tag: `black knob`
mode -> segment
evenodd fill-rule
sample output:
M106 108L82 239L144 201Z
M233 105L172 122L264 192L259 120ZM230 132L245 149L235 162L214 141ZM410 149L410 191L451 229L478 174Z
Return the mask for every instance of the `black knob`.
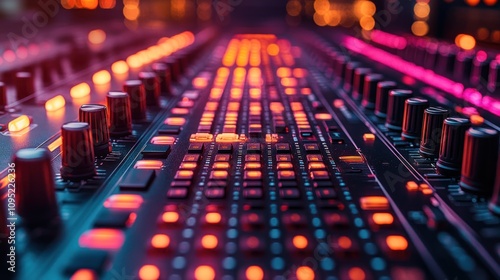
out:
M130 100L128 94L124 92L109 92L107 96L107 102L109 118L109 123L110 127L109 131L111 136L116 137L120 137L130 135L132 131L132 119L130 105Z
M94 150L96 156L105 156L111 152L111 147L109 133L109 129L107 115L107 110L106 106L98 104L87 104L81 106L79 112L79 121L82 122L87 123L90 125Z
M440 143L442 135L443 122L449 115L449 110L441 107L431 107L424 110L423 123L422 133L420 147L419 151L422 156L428 158L437 158L439 154Z
M436 72L439 74L446 76L451 76L453 73L456 58L457 54L457 51L455 47L451 45L441 45L438 50L438 55L436 68Z
M30 227L37 227L46 226L59 220L58 206L55 195L55 190L54 177L51 162L51 157L49 151L43 148L37 149L23 149L19 150L14 154L13 161L15 165L16 173L16 201L18 214L23 218L23 223Z
M389 96L389 92L397 88L397 83L392 81L382 81L378 83L377 84L376 98L375 107L375 115L381 118L386 118L387 114L387 108Z
M34 82L32 74L28 72L19 72L17 73L16 74L16 100L20 100L25 98L29 96L35 92L34 87Z
M61 177L64 179L76 181L91 178L96 174L96 169L94 163L94 153L93 144L90 127L88 123L80 122L68 122L62 126L61 130L62 142L61 148L62 158Z
M370 73L372 69L366 68L356 68L354 71L353 85L352 90L352 96L354 99L358 99L362 96L363 92L365 79L366 75Z
M372 109L375 107L376 99L377 87L379 82L382 81L383 77L381 74L369 74L365 76L365 78L363 92L362 106L368 109Z
M438 54L438 50L439 46L438 43L432 42L428 42L425 49L424 63L423 67L430 69L434 69L436 62Z
M385 126L389 129L399 131L402 129L403 117L405 102L408 98L412 98L413 94L411 90L396 89L390 91L389 96L387 108L387 114Z
M466 81L468 81L471 76L472 70L473 61L473 57L470 53L466 52L461 52L457 54L455 63L456 67L454 67L454 76L455 80L462 81L468 80Z
M477 192L489 194L492 194L495 178L495 172L499 148L499 135L496 130L487 128L476 128L472 127L466 132L465 137L463 153L463 158L461 172L461 179L459 184L462 189Z
M153 63L152 68L158 78L160 87L160 91L168 96L171 96L170 83L171 83L170 78L170 74L168 70L169 70L166 64L164 63Z
M487 54L481 51L477 53L477 54L473 61L473 66L470 81L473 87L474 86L483 85L487 83L489 74L489 68L491 61L491 59L487 57Z
M181 69L180 64L175 58L171 57L168 57L164 62L167 66L169 70L172 83L173 82L179 82L181 74Z
M446 118L443 123L442 136L440 146L439 157L436 165L438 173L448 176L458 176L460 173L462 161L465 133L470 128L471 124L469 120L465 118Z
M334 69L336 76L341 78L344 77L347 63L348 63L349 59L347 56L342 55L338 55L335 59L335 67Z
M343 86L346 91L350 91L352 87L354 79L354 70L360 66L360 63L355 61L349 61L346 66L344 80L344 84Z
M151 106L158 106L159 104L160 89L159 80L155 73L153 72L140 72L139 77L143 84L146 96L146 105Z
M0 111L4 110L7 105L7 98L6 87L4 83L2 82L0 82Z
M491 92L496 92L500 91L500 60L494 60L490 63L490 67L488 79L488 90Z
M496 179L494 188L494 192L491 200L489 204L489 210L495 214L500 215L500 158L499 156L498 161L496 167Z
M421 138L424 113L424 110L429 106L429 102L427 99L419 98L410 98L405 101L405 104L403 118L402 133L401 135L403 140L413 140Z
M146 119L146 97L143 84L140 80L129 80L124 83L124 91L129 95L130 101L130 106L132 115L132 119L140 121Z

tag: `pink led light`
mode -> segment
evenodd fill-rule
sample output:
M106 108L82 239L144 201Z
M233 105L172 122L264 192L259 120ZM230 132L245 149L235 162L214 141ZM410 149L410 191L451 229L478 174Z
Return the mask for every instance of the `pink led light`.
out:
M405 48L407 44L407 40L403 37L395 35L378 30L374 30L370 33L370 37L372 41L390 48L402 50Z
M487 53L484 51L481 50L477 52L476 56L476 60L480 62L485 62L488 57Z

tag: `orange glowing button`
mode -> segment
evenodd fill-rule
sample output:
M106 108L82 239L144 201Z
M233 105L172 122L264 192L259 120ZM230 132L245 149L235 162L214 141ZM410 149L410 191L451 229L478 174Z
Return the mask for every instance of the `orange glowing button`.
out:
M100 29L96 29L89 32L88 36L88 40L91 44L98 45L103 43L106 39L106 32ZM97 4L97 1L93 1L96 2ZM85 1L88 2L90 1Z
M247 280L260 280L264 279L264 272L262 268L258 266L250 266L246 269L245 274L245 276Z
M225 170L215 170L217 171L212 171L210 177L212 179L224 180L228 178L229 173Z
M294 78L282 78L281 81L281 85L285 87L296 87L297 85L297 80Z
M324 163L322 162L310 162L308 166L308 168L310 171L313 170L318 170L325 169L326 167Z
M144 169L157 170L161 169L163 165L162 161L156 160L138 160L134 166L135 169Z
M337 243L339 247L345 250L350 249L352 245L352 242L350 238L346 236L342 236L338 238Z
M277 170L280 170L293 169L293 164L289 162L278 162L277 165Z
M358 267L353 267L349 269L348 274L350 280L363 280L366 278L366 274L365 274L364 270Z
M271 56L277 56L279 54L280 50L278 45L273 43L274 44L269 44L267 48L267 53Z
M371 142L375 140L376 136L374 134L370 133L365 133L363 136L363 140L366 142Z
M372 220L375 224L380 225L390 225L393 223L394 219L393 215L389 213L374 213L372 216Z
M406 184L406 189L409 191L417 191L418 189L418 184L416 182L412 181L408 181Z
M292 242L295 248L300 249L304 249L307 247L308 243L308 242L307 238L302 235L297 235L293 237Z
M342 108L344 105L344 101L341 99L337 99L333 101L335 102L333 103L335 108Z
M288 77L290 77L292 73L291 69L287 67L279 67L277 70L277 76L281 78Z
M307 74L307 70L302 68L295 68L293 71L293 76L295 76L297 78L304 78Z
M160 271L157 266L153 265L143 265L139 271L139 279L142 280L155 280L159 279L160 275Z
M215 212L210 212L205 215L205 219L206 223L211 224L216 224L220 223L220 222L222 218L220 214Z
M296 95L296 93L297 93L295 88L285 88L284 92L285 92L286 95Z
M111 69L114 74L124 74L128 72L129 70L129 68L128 64L124 61L122 60L120 60L115 62L111 65Z
M321 155L307 155L307 160L311 162L316 162L321 161L323 160Z
M360 205L363 210L385 210L389 208L389 203L386 197L380 196L365 196L367 197L362 197L360 200Z
M179 215L177 212L171 211L166 211L168 212L164 212L161 217L161 220L166 223L175 223L179 221Z
M102 70L97 72L92 76L92 80L94 84L98 85L102 85L107 84L111 81L111 77L110 73L106 70Z
M296 276L297 280L313 280L315 279L315 275L314 270L307 266L301 266L297 268L296 272Z
M122 230L103 228L97 229L92 229L85 232L80 236L79 241L79 245L82 247L96 249L103 249L116 250L122 247L125 237L125 236Z
M82 98L88 96L90 93L90 86L86 83L81 83L71 88L70 92L70 96L75 99L80 98Z
M204 249L212 249L216 248L218 244L218 240L216 236L212 235L204 235L201 240L201 244Z
M262 179L262 175L261 171L245 171L244 178L247 179L254 180L258 180Z
M177 126L181 126L185 124L186 120L185 118L175 117L168 117L164 122L165 124L170 125Z
M8 123L8 128L10 132L18 132L30 126L31 121L29 117L25 115L21 115Z
M433 192L433 190L428 186L430 185L424 184L420 184L420 189L422 193L428 195L428 194L432 194Z
M215 279L215 273L214 269L210 266L206 265L201 265L203 266L198 266L195 270L194 275L196 280L211 280Z
M176 172L175 179L185 180L189 180L193 178L194 172L190 170L180 170Z
M470 118L471 123L474 125L480 125L484 123L484 118L479 115L471 115Z
M331 114L327 113L317 113L316 115L315 113L315 118L319 120L331 120L332 118Z
M244 168L245 170L252 169L259 169L261 168L261 164L257 162L249 162L247 163L246 163Z
M167 136L156 136L152 138L150 142L153 144L162 145L172 145L175 141L175 137Z
M181 115L185 115L189 113L189 109L185 108L179 108L175 107L177 108L173 108L171 111L172 114Z
M168 235L164 234L157 234L153 236L151 240L151 246L156 249L167 249L170 244L170 239Z
M62 137L58 137L58 138L48 145L47 147L51 152L53 151L62 145Z
M228 162L215 162L213 165L213 169L228 169L230 166Z
M142 196L133 194L114 194L107 198L105 202L104 203L104 207L114 209L127 209L134 210L139 208L143 202L143 200Z
M93 270L89 269L78 269L78 270L74 272L70 279L71 280L94 280L98 279L96 274Z
M183 169L192 170L196 169L197 165L197 163L195 162L182 162L179 167L179 169Z
M387 236L386 241L388 248L394 251L402 251L407 249L408 247L408 242L405 237L398 235L389 235L391 236Z
M192 84L194 88L198 89L202 89L206 87L207 87L208 83L208 79L204 77L197 77L193 79Z
M46 111L50 111L48 112L59 110L59 109L64 107L65 105L65 100L63 96L62 95L58 95L46 101L45 106Z
M339 159L344 162L352 164L355 163L360 163L358 164L364 163L364 161L363 157L359 156L340 156Z

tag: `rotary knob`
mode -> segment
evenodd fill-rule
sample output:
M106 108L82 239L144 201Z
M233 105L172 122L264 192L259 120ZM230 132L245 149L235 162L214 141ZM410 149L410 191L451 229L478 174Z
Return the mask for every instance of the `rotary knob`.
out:
M459 81L466 80L468 80L471 75L473 62L473 56L466 52L461 52L457 54L455 63L456 67L454 67L454 78Z
M402 130L402 135L403 140L415 140L421 138L424 110L429 106L429 102L427 99L419 98L408 98L405 102Z
M367 68L356 68L354 71L353 84L352 93L352 97L355 99L359 99L363 93L365 78L371 71L371 69Z
M16 74L16 100L20 100L25 98L29 96L35 92L34 87L34 82L32 74L28 72L19 72L17 73Z
M96 169L94 163L94 151L91 130L88 123L80 122L68 122L62 126L61 131L62 143L61 148L62 158L61 177L68 180L77 181L93 177L96 173Z
M95 155L100 156L105 156L111 152L111 147L109 133L109 129L107 117L107 110L106 106L98 104L87 104L81 106L79 112L79 121L82 122L87 123L90 125Z
M442 136L440 145L439 158L436 164L438 173L448 176L459 176L462 164L462 159L465 135L466 131L470 128L471 124L469 120L465 118L448 118L444 120L443 125Z
M488 90L491 92L496 92L500 91L500 60L493 60L490 64L490 69L488 79Z
M152 68L158 78L159 81L160 91L168 96L171 96L170 83L171 83L170 78L170 73L169 73L167 65L163 63L153 63Z
M375 106L375 115L381 118L386 118L387 114L387 107L389 96L389 92L397 88L397 83L392 81L384 81L377 83L376 99Z
M111 136L116 137L120 137L130 135L132 131L132 119L130 107L130 102L128 94L124 92L109 92L107 96L107 100L109 125L109 132Z
M3 111L7 105L7 98L6 87L4 83L2 82L0 82L0 111Z
M124 85L124 91L129 95L130 101L130 106L132 115L132 119L139 121L146 119L146 97L143 84L140 80L127 80Z
M473 61L473 66L471 75L470 80L472 86L477 86L481 84L483 84L487 82L489 77L489 67L492 59L488 58L488 57L486 53L479 51Z
M336 74L336 76L341 78L344 77L347 63L348 63L349 59L347 56L342 55L338 55L335 59L335 68L334 70Z
M343 77L344 79L344 86L343 86L346 91L350 91L352 87L354 78L354 70L359 67L360 67L360 63L355 61L348 61L345 68L345 73Z
M155 73L153 72L140 72L139 75L139 79L141 80L144 87L145 92L146 96L146 105L151 106L158 106L159 104L160 90L159 80Z
M391 91L390 90L387 109L387 114L385 126L391 130L401 131L402 127L404 109L405 105L405 101L413 96L413 94L411 90L396 89Z
M38 149L22 149L17 151L14 155L13 160L16 170L16 188L17 192L16 201L18 214L23 218L23 223L30 227L44 227L59 221L59 216L58 207L55 194L54 177L51 165L51 157L48 150L42 148Z
M367 109L372 109L375 107L376 99L377 87L379 82L382 81L383 77L381 74L369 74L365 76L365 77L362 102L362 106Z
M449 116L449 110L441 107L430 107L424 110L423 122L422 135L419 152L423 157L430 158L437 158L439 154L439 150L442 133L443 123L445 119Z
M466 132L465 137L463 155L463 161L461 171L461 179L459 184L462 189L481 193L492 194L496 172L495 171L498 155L499 135L496 130L487 128L476 128L472 127Z

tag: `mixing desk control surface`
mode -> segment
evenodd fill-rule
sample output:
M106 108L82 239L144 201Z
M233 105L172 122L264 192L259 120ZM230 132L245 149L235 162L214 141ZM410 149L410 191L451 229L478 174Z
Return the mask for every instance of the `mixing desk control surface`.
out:
M406 52L370 44L344 34L326 34L300 29L293 33L219 33L213 28L194 33L184 32L153 40L139 40L133 52L123 49L83 70L73 72L68 79L36 92L32 85L42 78L30 72L17 73L15 89L6 84L0 94L10 100L0 116L2 156L2 194L8 199L15 189L15 207L9 203L6 218L16 213L16 274L5 275L21 279L107 279L494 279L500 276L500 202L500 164L497 165L499 115L494 106L465 106L459 86L446 71L432 74L433 80L419 76L409 52L420 53L408 45ZM492 103L500 97L492 95Z

